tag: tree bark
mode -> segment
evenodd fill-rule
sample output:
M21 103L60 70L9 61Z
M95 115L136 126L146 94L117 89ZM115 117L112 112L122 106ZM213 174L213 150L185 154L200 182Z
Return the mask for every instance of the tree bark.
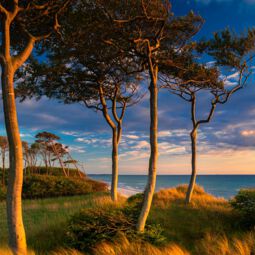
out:
M144 192L144 196L142 208L138 221L136 228L139 233L144 231L146 221L150 210L154 192L156 183L156 172L157 168L158 150L157 138L158 126L158 94L157 81L158 67L156 66L152 74L152 69L150 74L151 80L149 89L150 93L150 146L151 150L150 155L148 175L148 180L147 185Z
M191 175L189 184L186 196L186 204L189 204L191 200L192 196L196 181L197 171L196 165L197 157L196 159L197 151L197 127L194 129L193 129L190 135L191 139L191 151L192 155L191 157L192 169L192 173Z
M116 129L117 128L112 128L112 174L111 191L111 197L114 202L117 202L118 196L118 158L118 133Z
M10 168L8 178L7 201L7 216L9 235L9 244L12 250L15 255L23 255L27 254L26 238L25 231L23 223L22 214L22 201L21 194L22 196L23 173L23 161L22 144L19 131L17 116L15 100L14 87L13 81L14 75L14 70L12 66L11 60L6 60L6 63L2 65L2 75L1 79L2 83L3 99L4 113L6 130L8 138L9 146L9 156Z
M3 181L2 179L3 183L3 187L5 187L5 150L3 150L2 153L2 172L3 170L2 174L3 176L2 175Z

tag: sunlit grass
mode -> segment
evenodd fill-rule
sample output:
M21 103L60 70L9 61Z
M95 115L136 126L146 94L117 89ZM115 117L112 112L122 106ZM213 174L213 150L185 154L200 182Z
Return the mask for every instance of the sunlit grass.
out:
M123 254L130 255L188 255L189 253L182 248L177 245L173 244L170 244L165 247L159 248L152 245L147 242L129 242L127 238L123 235L121 235L112 242L113 243L107 242L103 242L97 245L93 250L93 254L96 255L125 255Z
M47 252L61 246L63 242L64 234L66 223L69 217L83 208L90 208L98 206L98 204L103 203L106 205L110 199L108 194L100 193L83 196L65 197L37 200L25 200L23 204L23 216L28 242L28 246L37 251ZM1 202L0 207L0 246L6 246L8 237L7 234L6 211L5 203Z
M166 238L166 242L159 247L144 241L129 241L125 236L120 234L110 242L102 242L97 244L91 253L81 253L75 250L63 246L65 235L65 229L66 223L70 216L83 209L90 209L97 210L97 208L113 209L117 207L124 207L126 203L126 199L120 196L118 203L113 203L109 194L105 193L91 194L84 196L79 196L37 200L26 200L23 207L25 228L27 233L28 245L30 249L36 251L29 254L44 255L136 255L206 255L246 255L255 254L255 234L241 229L236 224L238 216L234 213L227 201L221 198L217 198L205 192L202 187L196 186L192 202L189 206L185 205L185 193L187 186L181 185L178 187L159 191L154 197L153 202L152 209L148 219L150 223L156 224L160 224L163 230L163 234ZM0 247L7 247L7 233L5 203L0 203ZM0 249L0 254L8 255L11 254L9 250L5 248Z

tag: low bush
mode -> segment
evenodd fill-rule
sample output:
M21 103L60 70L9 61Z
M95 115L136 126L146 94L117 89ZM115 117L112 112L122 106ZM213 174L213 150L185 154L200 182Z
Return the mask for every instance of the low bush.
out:
M23 199L37 199L54 197L67 196L84 195L93 192L103 192L107 191L107 184L99 182L90 179L84 178L74 178L58 176L34 175L26 176L24 178L22 195ZM6 189L0 186L0 201L6 199Z
M97 210L83 210L78 213L71 218L68 224L67 232L67 236L68 242L70 246L81 251L86 251L92 248L93 249L98 243L106 241L111 243L119 234L123 234L129 241L147 241L154 244L161 244L166 240L162 235L162 230L159 225L155 225L147 224L145 232L141 234L136 231L135 226L137 218L132 217L136 215L136 211L131 213L131 207L115 208L113 206L109 208L97 208Z
M47 167L47 168L44 166L36 166L34 167L26 167L24 170L25 175L30 175L37 174L44 175L61 176L65 176L65 175L62 168L60 167ZM71 168L69 169L67 168L65 169L68 174L68 177L86 177L86 176L83 172L79 171L78 173L77 169Z
M82 195L90 193L94 191L95 189L91 183L92 182L85 180L87 179L61 177L37 175L33 175L25 177L23 187L23 198L28 199L43 198L52 197L67 196ZM98 191L105 191L104 187L99 183L100 188L98 188Z
M242 225L250 228L255 226L255 189L241 189L238 193L230 202L233 208L239 213L241 217L241 221Z

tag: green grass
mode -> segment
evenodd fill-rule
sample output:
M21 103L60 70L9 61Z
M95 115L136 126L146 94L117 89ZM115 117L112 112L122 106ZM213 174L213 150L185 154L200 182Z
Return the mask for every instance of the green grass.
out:
M106 195L103 193L97 193L83 196L66 197L37 200L24 200L23 205L23 215L27 238L29 248L47 254L47 252L56 248L62 245L66 221L72 215L84 207L89 208L95 207L97 205L96 200L101 198ZM2 247L7 245L7 237L6 208L5 203L1 202L0 207L0 246Z
M185 188L181 187L176 189L162 190L156 194L153 201L153 206L148 221L151 223L160 224L166 239L165 247L155 247L148 243L130 242L124 237L114 240L113 243L105 242L99 243L94 250L93 255L160 255L182 255L186 254L199 255L217 255L221 254L230 255L248 255L255 251L254 238L255 234L241 228L238 224L238 216L231 208L228 202L223 199L218 199L204 192L199 187L195 192L191 205L186 206L184 202L185 192ZM24 220L27 236L28 246L38 254L51 254L51 252L64 248L63 244L66 222L71 216L82 209L87 209L91 208L95 210L99 207L108 208L123 207L127 203L123 197L118 205L113 204L108 193L95 193L82 196L67 197L38 200L25 200L23 204ZM6 247L7 243L7 235L5 203L0 203L0 247ZM70 253L62 251L53 254L79 254L72 251Z

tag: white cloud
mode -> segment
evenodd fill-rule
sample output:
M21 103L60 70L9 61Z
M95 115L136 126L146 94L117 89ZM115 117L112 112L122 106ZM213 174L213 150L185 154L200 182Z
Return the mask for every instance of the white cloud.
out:
M68 150L71 152L81 153L85 153L86 152L84 148L79 146L68 146Z
M133 149L145 149L150 148L150 144L146 141L145 140L143 141L139 141L134 147L133 145Z
M139 136L135 135L125 135L123 136L129 139L139 139Z

